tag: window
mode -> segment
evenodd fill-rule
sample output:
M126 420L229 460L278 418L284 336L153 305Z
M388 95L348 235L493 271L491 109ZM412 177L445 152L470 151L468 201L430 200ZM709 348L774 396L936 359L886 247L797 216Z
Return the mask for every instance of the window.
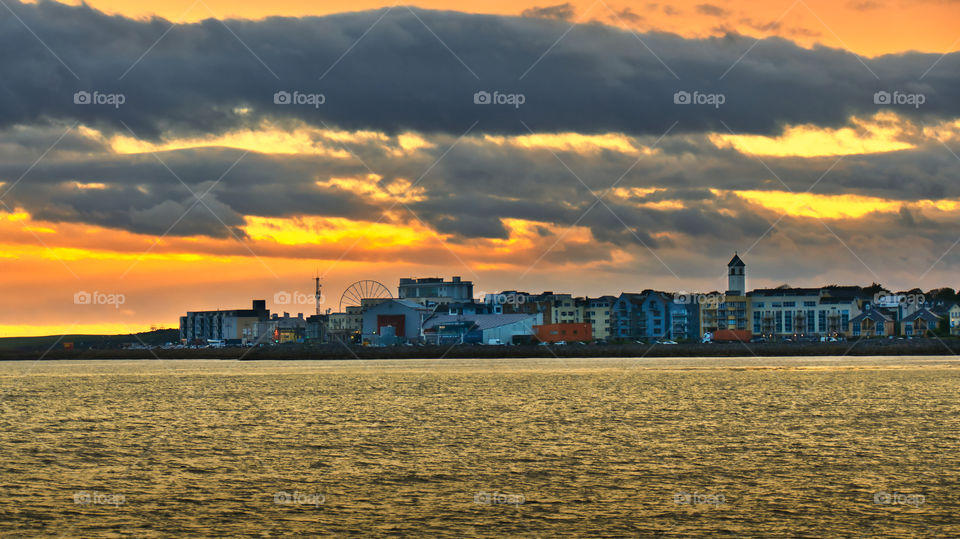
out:
M764 308L764 303L762 302L756 302L755 304L754 302L754 307L757 308L761 309Z
M820 310L818 314L818 329L820 332L824 332L827 330L826 317L826 310Z
M761 323L760 316L756 316L754 317L753 326L753 332L757 334L761 334Z
M849 322L849 312L848 310L845 310L841 311L841 327L845 329L848 326Z
M777 302L773 302L775 303L772 303L772 308L778 308L782 307L781 303Z
M885 324L881 321L876 323L876 335L881 336L885 334Z
M807 316L806 331L808 333L814 333L815 331L814 320L815 322L815 312L812 310L806 312L806 318Z
M783 313L784 312L780 311L775 312L776 328L776 333L783 333Z
M806 307L815 307L816 305L816 301L804 301L803 304Z
M861 332L861 326L859 322L854 322L853 325L853 335L856 336L860 336Z
M785 302L787 301L783 302L783 307L794 307L796 306L796 302L794 301Z
M789 333L793 331L793 312L789 311L785 312L784 330Z

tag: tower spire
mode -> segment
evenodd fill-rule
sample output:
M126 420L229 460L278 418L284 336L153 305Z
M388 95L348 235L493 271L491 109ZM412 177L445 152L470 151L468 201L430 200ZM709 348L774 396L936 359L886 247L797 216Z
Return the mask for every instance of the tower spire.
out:
M738 255L736 250L735 254L728 264L728 293L735 295L744 295L746 292L746 277L745 273L746 265Z

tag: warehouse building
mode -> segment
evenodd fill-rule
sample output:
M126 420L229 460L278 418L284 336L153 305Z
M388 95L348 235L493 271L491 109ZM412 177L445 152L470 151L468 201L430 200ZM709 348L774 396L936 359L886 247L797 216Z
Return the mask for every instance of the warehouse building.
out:
M270 313L266 306L265 300L253 300L251 309L220 310L210 311L192 311L180 317L180 339L183 344L192 345L245 345L253 342L256 338L257 323L269 319Z

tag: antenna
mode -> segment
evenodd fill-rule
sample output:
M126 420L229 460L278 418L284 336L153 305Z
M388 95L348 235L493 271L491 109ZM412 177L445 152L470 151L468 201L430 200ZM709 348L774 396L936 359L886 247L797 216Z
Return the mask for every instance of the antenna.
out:
M322 298L320 278L318 272L315 278L315 314L320 316L321 312L321 298Z

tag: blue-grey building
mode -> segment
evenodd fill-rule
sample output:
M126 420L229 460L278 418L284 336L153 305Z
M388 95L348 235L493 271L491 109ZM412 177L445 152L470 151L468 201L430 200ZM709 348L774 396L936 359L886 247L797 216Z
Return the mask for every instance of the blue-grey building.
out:
M673 295L659 291L647 290L642 293L624 293L614 302L611 316L612 336L619 339L670 340L684 339L690 337L690 318L688 305L676 300Z

